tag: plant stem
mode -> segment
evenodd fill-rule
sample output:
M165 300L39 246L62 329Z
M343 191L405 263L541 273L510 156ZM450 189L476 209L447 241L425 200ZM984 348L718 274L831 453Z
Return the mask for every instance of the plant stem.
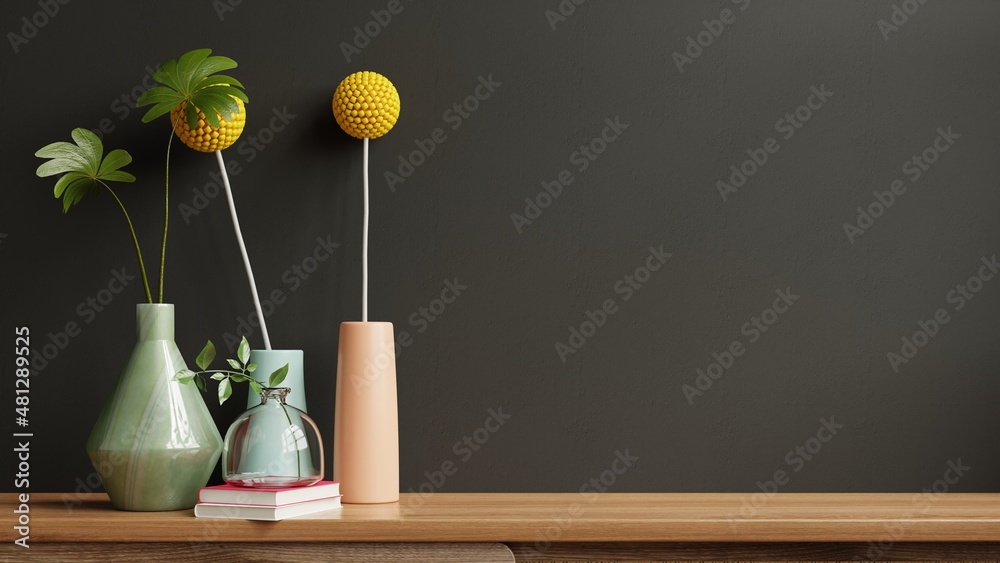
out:
M220 373L245 377L249 380L253 380L263 387L267 387L264 383L254 378L247 375L246 373L227 370L208 370L206 371L202 371L192 372L198 375L203 375L209 374Z
M368 318L368 242L369 220L369 183L368 172L369 150L369 140L367 137L363 139L363 173L364 195L363 236L362 259L362 322L367 322Z
M146 298L148 303L152 304L153 301L141 251L135 230L125 206L111 187L101 180L96 180L107 189L118 203L126 219L133 241L140 269L141 278L143 283Z
M264 315L258 293L255 280L238 219L231 187L225 163L220 150L215 152L221 174L238 245L244 264L248 279L256 313L257 313L263 339L266 350L272 350Z
M301 479L301 455L300 450L296 449L297 473L297 477ZM279 402L280 405L285 414L289 424L289 430L291 431L293 424L291 420L287 410L284 402ZM293 437L294 440L294 434Z
M161 304L164 302L164 274L167 240L169 221L169 172L170 150L175 133L174 128L175 124L172 125L167 147L166 158L165 185L165 203L164 226L161 250L159 281L159 293L158 297Z

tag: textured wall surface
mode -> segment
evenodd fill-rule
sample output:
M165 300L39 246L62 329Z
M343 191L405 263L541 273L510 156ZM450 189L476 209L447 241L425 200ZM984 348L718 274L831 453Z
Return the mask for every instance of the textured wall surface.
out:
M706 2L297 2L68 2L50 17L36 0L5 0L0 7L0 110L3 183L0 208L1 362L13 373L14 327L29 325L36 362L31 388L32 490L74 491L92 479L83 444L134 342L134 305L143 299L137 277L117 295L116 274L138 274L126 227L111 198L89 198L63 217L50 180L36 179L33 151L78 127L103 128L106 146L130 150L138 182L122 190L150 262L156 263L163 208L163 158L169 127L164 119L144 125L129 99L148 85L147 69L199 46L235 58L252 103L241 143L225 152L261 293L282 292L268 319L274 347L305 350L308 403L331 449L338 323L360 318L361 144L337 129L329 104L337 83L351 71L375 69L393 80L402 98L402 116L392 133L372 143L371 319L393 322L401 342L398 371L402 488L435 491L576 491L589 482L612 491L756 491L781 471L774 487L783 491L918 491L948 476L950 490L1000 492L1000 295L999 158L1000 3L990 0L866 2L730 0ZM175 145L171 173L171 231L166 274L166 300L177 305L177 342L191 363L206 338L221 342L243 330L259 346L259 331L243 324L253 308L212 157ZM13 376L2 384L3 429L14 433ZM208 400L222 430L243 409L241 392L222 408ZM310 259L322 243L335 248L326 260ZM13 476L14 456L0 456Z

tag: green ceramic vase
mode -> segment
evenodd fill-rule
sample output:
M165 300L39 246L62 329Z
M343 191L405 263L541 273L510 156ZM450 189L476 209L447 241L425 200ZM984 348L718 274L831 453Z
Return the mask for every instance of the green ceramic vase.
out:
M212 474L221 454L223 441L202 397L194 383L181 384L173 380L174 373L187 367L174 341L174 309L172 304L138 304L137 309L138 341L87 442L87 453L115 508L132 511L165 511L192 508L197 502L199 488L204 486Z

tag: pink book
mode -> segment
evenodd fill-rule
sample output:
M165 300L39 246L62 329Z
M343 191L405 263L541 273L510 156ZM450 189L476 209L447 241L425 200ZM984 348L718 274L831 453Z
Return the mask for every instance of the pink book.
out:
M314 500L331 498L340 495L339 482L329 481L321 481L313 485L304 487L260 488L253 488L237 486L227 484L209 487L204 487L199 490L199 503L264 506L274 507Z

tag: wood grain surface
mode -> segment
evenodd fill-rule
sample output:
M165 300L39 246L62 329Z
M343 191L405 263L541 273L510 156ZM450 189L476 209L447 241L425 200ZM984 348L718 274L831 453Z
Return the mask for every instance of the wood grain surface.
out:
M390 563L513 563L515 559L509 548L502 543L319 543L271 544L223 542L194 544L162 543L58 543L38 544L23 552L16 558L5 556L17 552L5 545L0 557L0 561L27 561L89 563L180 563L190 561L220 563L287 563L339 561Z
M863 561L922 562L993 562L1000 561L1000 542L955 543L951 542L904 542L880 545L876 543L852 542L839 543L807 542L792 543L776 542L746 543L742 542L646 543L599 543L557 543L544 550L533 544L508 544L518 562L525 563L576 562L612 562L621 563L646 562L738 561L797 562L850 562Z
M1000 542L1000 494L940 494L932 503L917 503L913 494L779 494L768 498L751 512L740 515L750 497L745 494L533 494L437 493L424 498L404 493L399 503L380 505L347 505L341 510L277 522L195 519L191 510L171 512L125 512L114 510L104 494L32 493L30 507L31 543L68 542L164 542L193 543L226 541L253 542L499 542L543 546L549 543L587 542L881 542L886 545L908 542ZM2 494L3 514L12 515L16 495ZM9 524L0 531L3 543L12 542L16 534Z

